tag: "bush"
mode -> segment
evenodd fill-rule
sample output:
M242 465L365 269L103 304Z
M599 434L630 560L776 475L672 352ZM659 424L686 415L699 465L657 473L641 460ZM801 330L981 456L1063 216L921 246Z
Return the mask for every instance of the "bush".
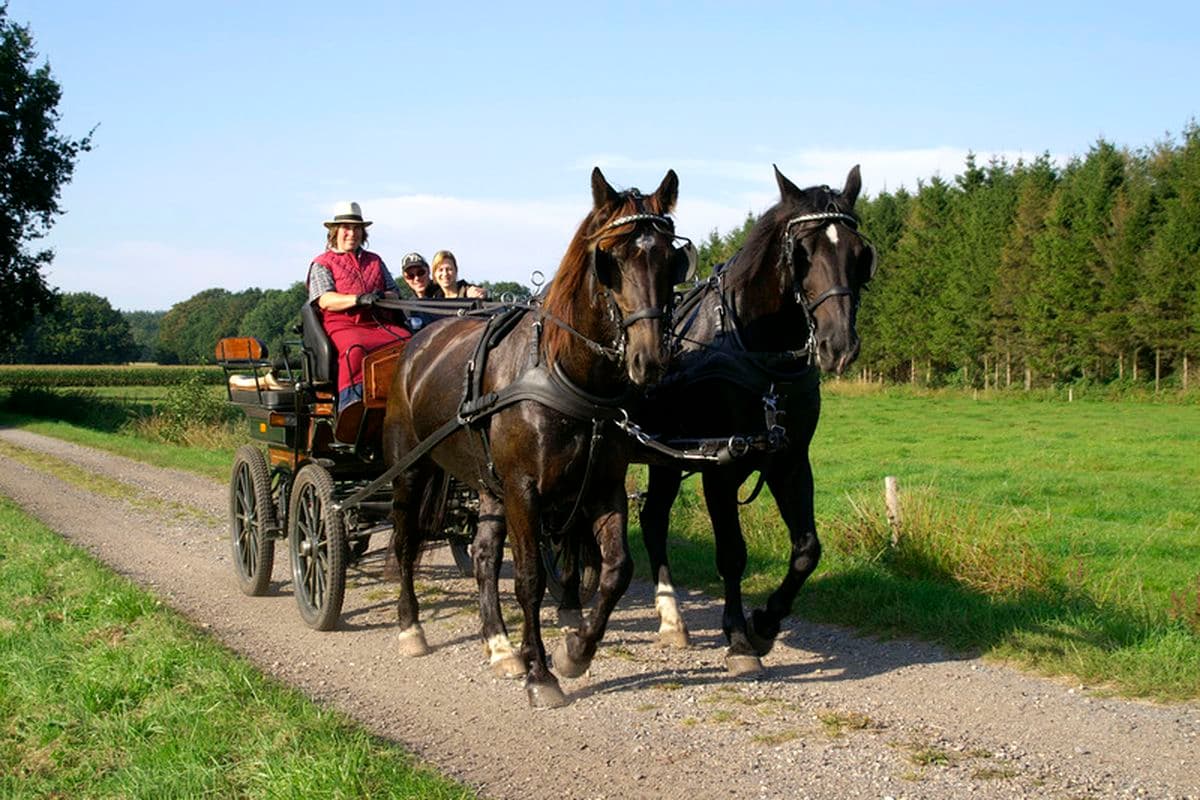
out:
M186 443L189 439L189 432L196 428L227 428L230 423L240 418L240 411L212 392L203 374L192 373L172 387L159 407L155 416L155 426L159 437L174 443Z

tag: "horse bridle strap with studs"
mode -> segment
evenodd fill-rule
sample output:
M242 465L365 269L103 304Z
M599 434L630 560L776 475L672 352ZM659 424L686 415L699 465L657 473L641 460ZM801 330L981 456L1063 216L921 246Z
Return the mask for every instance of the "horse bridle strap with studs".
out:
M857 233L858 219L848 213L829 211L799 215L788 220L783 229L783 235L785 243L784 255L794 275L793 248L789 246L791 239L791 228L797 224L833 220L847 223ZM817 307L830 297L841 296L854 296L854 291L850 286L836 285L826 290L809 302L801 287L797 284L795 295L797 303L802 306L810 325L810 341L815 332L815 321L812 316Z
M669 305L642 308L627 315L622 314L611 292L606 290L606 297L609 307L610 317L618 326L620 333L616 349L623 355L625 343L625 332L636 322L646 319L670 319L671 310ZM613 229L641 222L650 222L657 232L675 239L683 239L690 244L691 240L678 235L675 231L673 221L667 216L640 211L637 213L624 215L611 220L589 236L592 240L597 240ZM640 208L642 199L640 195L634 198Z

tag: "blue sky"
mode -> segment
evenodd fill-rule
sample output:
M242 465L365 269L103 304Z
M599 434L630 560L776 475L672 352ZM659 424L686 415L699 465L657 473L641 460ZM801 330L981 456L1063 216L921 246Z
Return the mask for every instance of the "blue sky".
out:
M528 281L532 269L552 273L575 227L590 206L589 173L598 164L614 185L652 191L670 167L680 175L679 231L699 241L715 228L724 232L774 202L773 162L798 185L841 184L850 167L860 162L868 195L961 171L965 155L1018 157L1083 155L1099 137L1136 149L1178 132L1200 112L1196 59L1200 46L1200 4L1167 2L1138 8L1127 3L706 3L331 3L9 0L8 19L31 26L38 52L63 87L59 132L80 137L95 125L94 150L83 155L62 199L65 210L47 241L57 252L47 280L64 291L92 291L123 309L165 309L205 288L284 288L302 277L324 240L321 222L339 200L356 199L373 221L370 246L396 269L404 252L453 249L467 279Z

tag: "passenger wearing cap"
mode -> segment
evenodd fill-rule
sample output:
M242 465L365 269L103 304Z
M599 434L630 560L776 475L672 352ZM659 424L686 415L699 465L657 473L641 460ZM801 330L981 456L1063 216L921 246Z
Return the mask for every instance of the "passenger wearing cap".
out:
M323 223L327 230L326 249L311 261L307 279L309 302L315 303L320 312L322 323L338 354L338 409L362 398L362 361L366 354L393 342L410 338L412 333L398 321L395 313L374 306L380 298L399 298L399 289L381 258L364 248L368 238L366 228L373 223L364 219L358 202L339 203L332 218Z
M403 257L402 264L402 272L405 282L412 292L416 299L435 299L443 296L440 287L431 280L429 266L423 257L418 252L410 252Z

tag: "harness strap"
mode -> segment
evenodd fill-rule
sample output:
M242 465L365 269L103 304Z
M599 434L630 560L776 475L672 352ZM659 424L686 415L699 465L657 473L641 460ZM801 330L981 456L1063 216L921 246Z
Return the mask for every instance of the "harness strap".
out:
M333 503L332 506L336 511L354 507L391 481L399 474L410 467L442 441L463 426L459 419L455 418L446 422L432 434L421 441L401 459L384 472L381 476L342 501Z
M750 495L746 499L736 501L740 505L749 505L755 500L761 491L765 481L765 470L759 470L758 475L758 479Z

